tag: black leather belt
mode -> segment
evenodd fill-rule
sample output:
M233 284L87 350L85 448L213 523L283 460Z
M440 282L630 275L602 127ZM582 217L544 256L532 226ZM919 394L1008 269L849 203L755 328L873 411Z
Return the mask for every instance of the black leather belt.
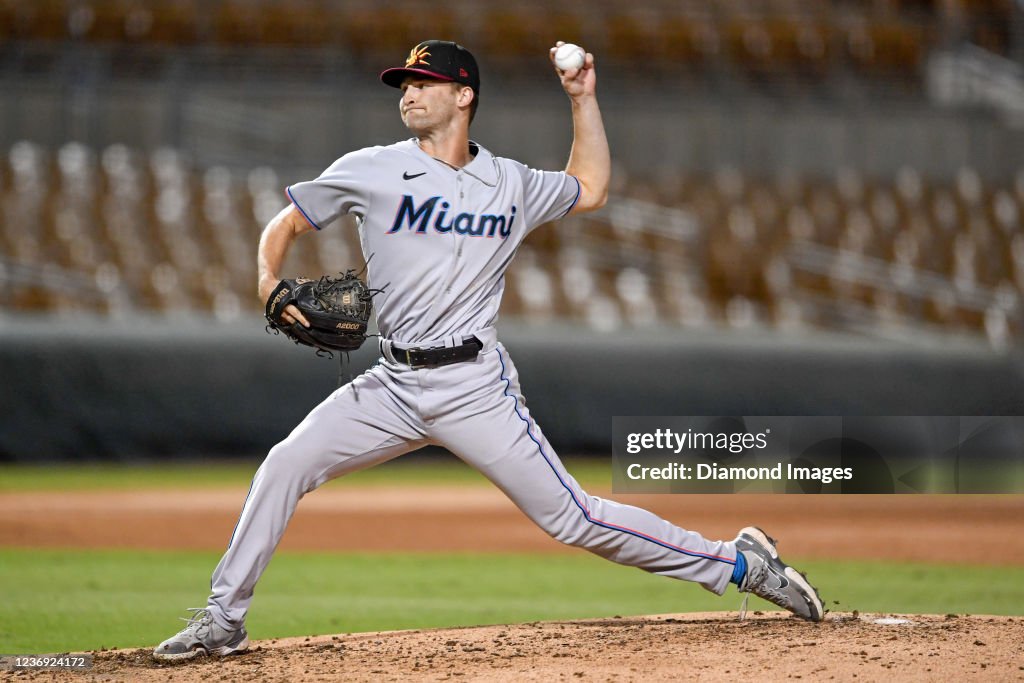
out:
M482 342L474 336L460 346L401 349L392 347L392 354L398 362L406 364L412 369L440 367L461 362L471 361L476 359L483 346Z

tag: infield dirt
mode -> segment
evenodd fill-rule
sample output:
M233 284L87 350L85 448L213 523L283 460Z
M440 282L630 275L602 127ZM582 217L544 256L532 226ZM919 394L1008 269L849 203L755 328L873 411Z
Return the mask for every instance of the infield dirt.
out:
M715 681L804 679L853 681L1024 680L1024 620L1018 618L908 615L905 623L875 623L882 615L830 614L822 624L811 624L775 613L755 614L741 622L733 615L710 613L525 624L454 629L370 633L287 639L254 643L250 652L226 658L201 659L179 664L154 663L148 649L97 652L91 673L39 672L21 675L16 680L175 681L523 681L587 680L633 682L692 680Z
M756 523L780 541L783 552L790 557L840 559L872 559L1024 566L1024 535L1020 534L1024 510L1024 496L919 496L615 495L614 500L641 506L710 538L733 538L739 528ZM326 487L303 498L280 546L282 550L374 551L581 552L558 544L536 527L496 489L488 486L414 486L393 487ZM6 492L0 496L0 546L35 547L221 550L229 538L246 495L245 488L230 489L58 492ZM591 490L596 495L609 495L609 491Z

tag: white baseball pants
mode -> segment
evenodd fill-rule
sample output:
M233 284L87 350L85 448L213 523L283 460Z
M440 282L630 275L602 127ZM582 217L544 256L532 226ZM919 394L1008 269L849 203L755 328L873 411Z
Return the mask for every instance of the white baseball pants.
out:
M504 347L491 338L475 361L415 370L384 360L323 400L285 439L274 447L256 473L228 548L213 573L208 607L218 624L228 629L243 624L258 579L266 568L300 499L327 481L388 460L428 444L442 445L490 479L532 520L556 540L588 550L612 561L678 579L693 581L719 595L725 591L735 565L735 543L710 540L672 524L647 511L586 494L566 470L529 413L520 390L517 371Z

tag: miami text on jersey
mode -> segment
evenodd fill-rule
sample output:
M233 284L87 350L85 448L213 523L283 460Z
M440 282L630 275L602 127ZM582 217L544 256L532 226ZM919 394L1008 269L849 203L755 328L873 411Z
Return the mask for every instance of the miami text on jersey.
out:
M421 234L428 232L428 225L440 201L439 210L433 222L433 229L439 233L453 232L461 235L495 237L506 239L511 233L517 210L514 204L508 217L489 214L460 213L449 219L448 212L451 204L440 196L431 197L416 208L413 195L404 195L397 211L394 222L387 234L392 234L401 231L404 226Z

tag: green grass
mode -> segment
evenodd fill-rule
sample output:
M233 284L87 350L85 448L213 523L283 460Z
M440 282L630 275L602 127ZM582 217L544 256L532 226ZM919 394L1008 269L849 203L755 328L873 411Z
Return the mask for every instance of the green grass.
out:
M104 464L83 465L63 464L57 466L35 465L0 465L0 492L155 489L164 488L213 488L225 486L247 486L260 463L259 459L241 462L192 463ZM326 486L429 485L443 484L456 485L478 485L487 483L484 476L451 456L427 460L422 458L400 459L329 482ZM593 459L567 459L566 466L584 486L611 486L611 459Z
M738 609L741 597L732 589L721 599L697 587L615 565L581 552L567 555L373 554L278 553L258 587L247 625L253 638L638 614ZM218 558L217 553L0 549L0 653L32 653L153 645L177 630L185 607L204 605L208 577ZM929 563L801 562L834 610L871 612L1024 614L1024 569L938 566ZM758 609L768 607L754 598Z

